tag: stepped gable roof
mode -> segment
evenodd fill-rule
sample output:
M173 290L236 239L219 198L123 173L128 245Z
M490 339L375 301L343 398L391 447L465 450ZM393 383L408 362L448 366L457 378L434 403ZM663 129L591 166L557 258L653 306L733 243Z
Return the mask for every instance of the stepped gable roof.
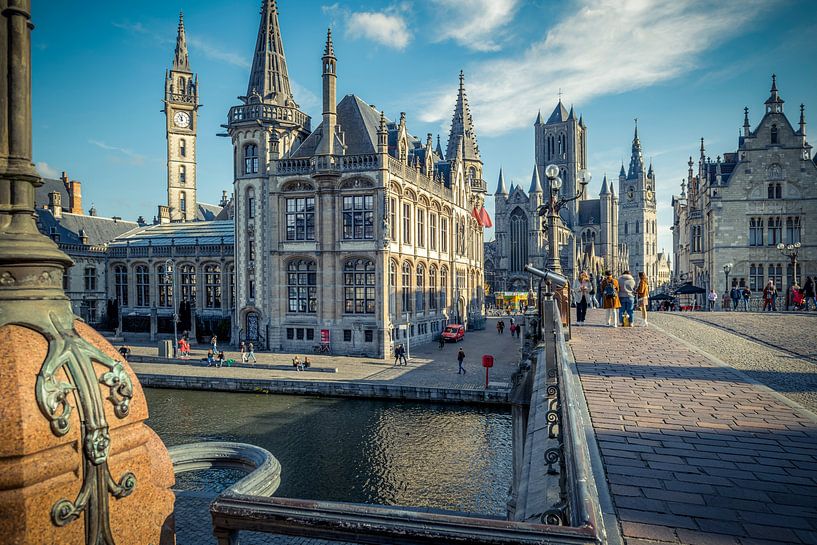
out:
M578 225L583 226L596 225L600 224L601 212L601 203L599 199L579 200L578 219Z
M179 223L160 224L143 227L117 237L110 245L111 247L132 246L164 246L173 244L177 246L196 245L219 244L223 241L226 244L234 244L235 238L235 223L231 220L226 221L206 221Z
M81 215L64 212L59 220L55 218L50 210L42 208L36 208L38 226L41 232L48 235L52 232L52 228L56 228L56 232L60 238L59 242L66 244L82 244L80 230L87 236L87 245L101 245L111 242L119 236L135 230L139 227L136 222L98 216Z

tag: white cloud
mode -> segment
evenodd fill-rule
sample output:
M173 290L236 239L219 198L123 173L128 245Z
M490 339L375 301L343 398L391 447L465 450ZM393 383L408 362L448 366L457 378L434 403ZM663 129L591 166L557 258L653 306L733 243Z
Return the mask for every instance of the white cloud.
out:
M250 65L249 59L239 54L232 51L226 50L216 45L211 41L202 39L197 36L187 34L187 42L191 49L201 53L207 58L214 60L221 61L242 68L248 69Z
M93 145L98 147L104 150L117 152L126 158L128 163L134 165L142 165L145 161L146 157L129 149L111 145L101 141L91 139L87 141Z
M520 4L519 0L473 0L466 2L459 0L432 0L435 10L439 15L435 31L439 33L436 41L451 39L463 47L478 51L497 51L501 49L499 42L502 28L511 22Z
M407 9L406 5L391 7L379 12L354 12L335 4L321 7L324 13L334 18L333 24L337 24L338 19L344 23L346 36L356 39L362 38L398 50L403 50L410 42L412 36L406 21L401 12Z
M290 84L292 93L295 99L302 111L308 112L311 110L315 110L321 107L321 99L309 89L301 85L294 80L290 79Z
M677 77L699 66L702 54L718 43L738 34L773 3L760 0L714 3L703 0L680 2L676 0L578 0L576 9L568 10L571 14L550 29L543 40L536 42L520 55L482 63L470 74L468 86L469 99L479 133L494 135L529 125L540 107L551 106L559 88L565 91L567 101L578 104L586 103L596 97L654 85ZM451 88L441 91L434 97L422 116L423 121L434 122L445 119L450 114Z
M60 173L57 169L53 167L46 162L45 161L36 163L36 168L38 172L42 177L51 178L57 178Z

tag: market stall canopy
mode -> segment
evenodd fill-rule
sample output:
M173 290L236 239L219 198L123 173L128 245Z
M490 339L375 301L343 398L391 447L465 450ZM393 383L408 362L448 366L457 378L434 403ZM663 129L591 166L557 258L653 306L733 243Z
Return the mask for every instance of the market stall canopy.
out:
M694 286L691 282L687 282L673 292L677 295L684 295L705 294L706 290L700 287Z

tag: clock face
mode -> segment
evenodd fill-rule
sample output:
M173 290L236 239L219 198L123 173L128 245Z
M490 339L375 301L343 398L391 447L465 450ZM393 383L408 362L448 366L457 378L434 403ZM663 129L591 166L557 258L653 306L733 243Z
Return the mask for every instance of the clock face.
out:
M647 200L652 201L653 199L653 192L650 190L648 190L646 194Z
M190 115L186 112L180 111L175 114L173 118L174 124L178 127L188 127L190 124L190 119L191 121Z

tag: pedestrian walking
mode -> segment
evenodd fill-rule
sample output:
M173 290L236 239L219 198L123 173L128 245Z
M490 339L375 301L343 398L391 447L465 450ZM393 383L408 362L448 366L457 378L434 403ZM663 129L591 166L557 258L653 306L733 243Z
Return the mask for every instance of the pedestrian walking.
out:
M735 311L737 310L739 302L742 297L741 292L737 286L733 285L730 291L730 297L732 301L732 310Z
M776 306L777 290L773 280L770 279L766 285L763 290L763 302L762 311L772 311L776 312Z
M596 298L596 284L594 275L590 273L588 282L589 286L589 296L588 300L591 309L595 309L598 308L598 302Z
M636 284L635 280L627 269L618 279L619 291L619 298L620 302L619 315L621 325L629 327L633 327L634 309L634 300ZM625 323L625 316L628 318Z
M721 303L723 312L724 311L726 311L731 310L730 297L729 291L725 291L722 297L722 301Z
M457 356L458 364L458 374L465 374L466 372L465 368L464 368L463 364L465 357L464 349L460 348Z
M751 290L746 286L744 286L741 291L743 310L749 312L749 304L751 297Z
M217 340L217 336L213 335L211 339L211 344L213 352L217 354L218 352Z
M249 362L251 358L253 364L257 363L257 361L256 357L254 353L254 346L253 342L248 342L247 347L247 362Z
M445 344L445 339L442 334L441 332L438 338L439 348L439 350L442 350L444 348Z
M393 366L398 366L400 361L401 351L402 345L399 344L395 346L394 351L394 362Z
M248 355L247 356L246 346L245 342L242 341L240 344L240 349L241 359L242 363L247 363Z
M805 310L808 311L809 309L809 303L813 304L815 310L817 310L817 299L815 296L815 283L812 277L808 276L804 285L804 298Z
M600 291L602 299L602 306L607 312L607 325L611 327L618 327L618 310L621 306L619 298L619 283L613 276L610 270L605 272L605 278L601 281Z
M647 277L644 272L639 272L639 282L636 289L637 301L637 306L641 313L642 323L644 327L648 327L647 310L647 305L649 297L649 285Z
M500 332L500 334L504 334L505 324L504 320L499 320Z
M401 365L406 366L407 366L408 362L407 357L407 351L404 345L401 344L400 349L400 359Z
M577 325L583 324L585 322L588 305L590 302L590 292L592 284L591 284L589 276L586 271L582 271L579 276L578 293L578 300L576 304Z
M497 335L502 333L501 328L501 321L498 321L496 324Z
M718 295L715 289L711 288L709 293L708 295L708 299L709 311L714 311L715 309L715 305L718 299Z

